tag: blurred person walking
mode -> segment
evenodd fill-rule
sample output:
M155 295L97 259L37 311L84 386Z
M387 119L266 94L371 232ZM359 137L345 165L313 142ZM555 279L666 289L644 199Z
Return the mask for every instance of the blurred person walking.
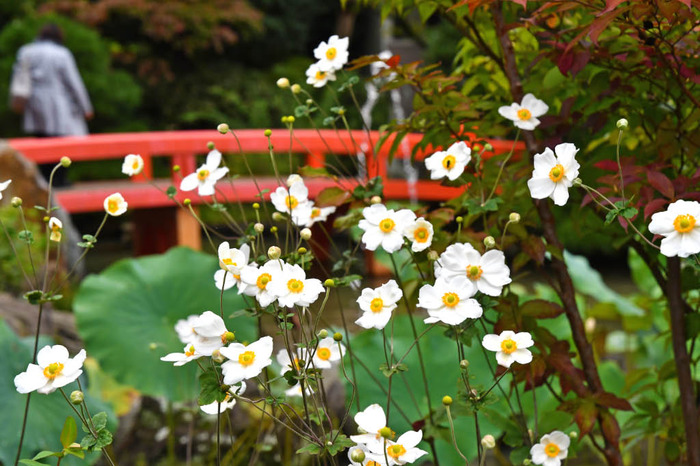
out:
M55 23L48 23L43 26L34 42L24 45L19 49L14 67L11 89L15 88L15 82L20 81L24 84L22 97L11 94L12 107L19 112L23 111L23 127L26 134L36 137L78 136L88 134L86 119L92 119L93 111L89 96L76 65L73 55L63 44L63 33ZM54 164L41 165L41 170L47 180ZM62 179L55 179L56 185L64 184ZM56 175L62 176L64 171L59 170Z

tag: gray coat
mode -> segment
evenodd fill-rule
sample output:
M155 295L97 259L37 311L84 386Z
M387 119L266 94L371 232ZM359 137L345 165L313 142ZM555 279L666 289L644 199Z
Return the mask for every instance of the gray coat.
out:
M92 105L72 55L68 49L51 41L39 40L19 48L15 68L21 60L28 60L31 76L31 94L25 108L24 117L24 132L31 134L40 134L52 136L86 135L88 131L84 116L92 111Z

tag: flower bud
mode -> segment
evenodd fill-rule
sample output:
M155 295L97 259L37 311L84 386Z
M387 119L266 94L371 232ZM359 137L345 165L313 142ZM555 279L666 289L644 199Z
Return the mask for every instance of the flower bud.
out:
M527 458L524 460L523 461L523 466L529 466L533 464L531 459Z
M281 122L284 124L286 124L288 121L288 117L286 116L282 116L281 118Z
M627 120L624 118L622 118L618 120L616 124L617 128L623 130L627 129L629 125Z
M225 344L230 343L235 341L235 336L234 332L228 331L221 336L221 341Z
M307 99L305 102L305 104L309 106L313 104L313 100L311 99Z
M228 133L230 128L229 128L228 124L224 123L222 123L217 126L217 130L222 134L224 134Z
M464 359L462 360L461 360L459 364L460 364L460 368L464 370L468 369L468 368L470 364L468 360Z
M303 247L299 247L301 248L298 248L297 252L302 255L307 253L307 249Z
M42 219L42 220L44 223L48 223L50 219L50 217L46 216L45 215Z
M378 433L380 434L380 436L386 439L390 439L394 436L391 434L393 434L392 430L388 427L384 426L386 427L381 428Z
M22 206L23 201L22 200L20 197L14 197L11 199L11 203L12 207L18 208L21 206Z
M172 168L173 172L179 172L180 170L181 169L179 165L174 165Z
M509 214L509 222L514 223L519 223L520 219L521 218L519 213L515 212L513 212Z
M496 444L496 443L495 439L493 435L487 434L489 435L486 435L482 438L481 443L482 447L487 450L495 448Z
M285 220L285 218L283 214L279 212L274 212L273 211L272 216L273 221L281 222Z
M584 326L586 333L593 333L596 327L596 319L593 317L588 317L584 322Z
M81 390L76 390L70 393L70 400L72 404L76 405L80 405L84 400L84 394Z
M149 345L149 349L152 351L156 350L158 348L158 344L154 342L151 342Z
M252 204L253 209L259 210L258 209L260 208L260 204L256 202Z
M442 399L442 404L446 406L450 406L453 402L453 401L452 397L445 395Z
M374 196L372 196L370 200L370 203L374 205L375 204L380 204L382 201L381 197L376 195Z
M364 451L360 448L356 448L351 452L350 456L350 460L356 463L358 463L362 464L364 461L366 456Z
M275 233L279 230L278 229L276 226L272 226L270 229L270 232L274 234Z
M192 205L191 204L191 200L190 198L186 198L185 200L184 198L183 205L188 206Z
M67 168L71 165L72 162L70 158L66 156L64 156L60 158L60 163L62 167Z
M484 146L484 151L486 151L490 152L494 150L493 146L489 143L486 143Z
M495 247L496 243L494 238L492 236L488 236L484 238L483 242L485 246L487 249L491 249Z
M432 250L430 250L427 255L428 260L433 261L433 262L438 260L439 259L439 255L436 251Z
M291 124L293 124L295 121L295 117L293 115L289 115L287 118L287 122Z
M582 185L583 183L581 179L580 178L576 178L572 181L572 185L576 187L578 187Z
M268 250L268 257L272 260L276 260L280 258L281 254L281 250L279 247L275 246L271 246Z
M215 149L215 145L213 141L209 141L208 143L207 141L207 147L209 150L213 150Z
M463 221L463 217L461 216L459 216L455 218L455 221L458 223L462 223Z
M225 357L222 355L218 349L217 349L212 352L211 357L213 361L218 363L222 363L225 361Z
M318 337L321 338L326 338L328 335L328 331L325 329L321 329L318 334Z
M299 94L301 91L301 86L298 84L294 84L291 86L291 90L293 94Z
M264 132L264 136L266 137L270 137L272 132L270 129L266 129Z
M300 231L300 236L303 240L307 241L312 237L312 233L310 229L309 228L305 228Z
M572 439L576 439L578 437L578 433L575 431L573 431L569 433L569 437Z
M336 331L333 336L334 341L339 342L343 340L343 336L341 333L337 332Z
M336 286L335 285L335 283L333 279L329 278L324 281L324 286L328 288Z
M277 86L282 89L285 89L290 87L290 83L287 77L280 77L276 82Z

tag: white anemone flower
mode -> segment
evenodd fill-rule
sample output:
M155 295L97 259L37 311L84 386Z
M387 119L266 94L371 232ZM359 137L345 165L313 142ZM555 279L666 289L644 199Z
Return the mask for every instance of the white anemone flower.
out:
M60 242L62 235L62 230L63 226L61 221L57 217L52 217L49 219L48 226L50 231L50 235L49 240L56 242Z
M443 252L435 263L435 278L454 276L465 276L477 286L478 291L490 296L500 296L503 287L511 282L510 271L505 262L505 256L502 251L494 250L487 251L483 256L468 243L456 243L451 245Z
M0 182L0 201L3 197L2 192L7 188L12 181L11 179L10 179L3 182Z
M547 113L549 108L547 104L536 98L532 94L528 93L522 99L521 104L513 103L509 106L503 106L498 109L499 114L505 118L513 121L515 126L524 130L534 130L540 123L539 117Z
M679 200L670 204L666 211L653 214L649 226L649 232L666 237L661 242L660 248L661 254L670 257L678 256L684 258L694 254L700 253L700 211L700 202Z
M431 172L430 177L434 180L446 177L450 180L456 180L464 171L466 166L471 159L471 150L464 141L460 141L453 144L445 151L438 151L425 159L425 166Z
M297 182L303 182L303 178L298 174L290 174L287 179L285 184L289 187L293 184Z
M389 253L398 251L403 245L404 239L403 232L416 218L415 214L411 211L407 209L403 209L396 211L387 209L383 204L375 204L363 209L363 214L364 218L360 220L358 225L364 232L362 237L362 241L366 248L373 251L382 246L385 251Z
M412 241L411 248L413 252L419 252L425 250L431 245L434 234L434 229L431 223L420 217L406 227L403 232L405 237Z
M184 177L181 182L180 187L181 191L191 191L197 188L199 196L206 196L215 194L215 186L216 182L226 175L229 170L227 167L219 167L223 155L217 150L211 150L207 155L205 163L198 168L195 172Z
M284 213L293 213L294 210L304 208L310 208L308 196L308 189L302 181L298 181L294 182L287 188L280 186L270 194L270 200L277 211Z
M254 296L262 308L269 306L276 298L276 295L271 291L270 284L274 275L282 269L284 263L280 260L270 260L261 267L257 267L257 264L252 263L245 267L241 272L241 283L244 287L240 291L249 296Z
M359 429L365 433L350 436L351 440L359 445L364 445L375 451L383 451L384 440L379 432L383 428L387 427L387 422L385 413L382 407L378 404L373 404L358 413L353 417Z
M345 353L345 346L337 342L331 337L327 337L318 341L318 345L313 355L313 364L316 369L329 369L341 360Z
M200 316L198 315L191 315L184 319L179 319L176 323L174 327L180 341L184 344L192 343L196 338L196 334L194 329L194 325Z
M37 364L29 364L26 371L19 374L14 378L14 383L18 392L24 394L34 391L44 394L48 394L76 380L82 373L82 366L86 358L86 353L84 349L71 359L65 346L59 345L50 346L46 345L37 354Z
M315 207L311 202L311 208L309 212L309 217L303 226L310 227L318 222L325 222L328 218L328 216L332 214L336 211L336 207L332 206L326 207Z
M298 373L310 365L307 350L303 348L297 348L294 354L294 361L290 360L289 353L286 348L284 348L277 352L276 359L281 366L280 375L283 375L294 368ZM302 360L304 363L304 367L301 367Z
M141 173L144 167L144 162L143 158L139 155L135 154L126 155L122 165L122 173L129 176L133 176Z
M200 358L205 355L198 351L192 343L190 343L184 347L183 352L171 353L167 355L160 358L161 361L169 362L173 362L175 366L181 366L193 360Z
M233 274L240 274L241 269L248 264L250 253L250 246L247 244L243 244L240 249L234 248L230 248L229 243L226 241L219 244L218 251L219 264L222 269L230 272Z
M128 205L124 198L121 194L117 192L110 195L105 198L104 203L104 208L107 213L112 216L119 216L126 212Z
M317 63L314 64L310 65L306 72L307 79L305 83L312 85L317 88L320 88L324 86L330 81L336 81L336 74L332 71L324 71L320 69Z
M393 310L397 308L397 304L403 295L402 291L395 280L391 280L375 289L367 288L363 289L361 296L357 299L360 309L365 312L355 323L360 326L367 329L372 328L383 329L391 318Z
M527 183L532 198L539 199L551 198L555 204L560 206L565 205L569 198L568 188L572 186L574 180L578 177L580 165L574 158L578 150L573 143L563 143L556 146L554 152L547 147L543 153L534 155L534 169L531 178Z
M495 351L498 364L507 368L514 362L521 364L529 364L532 360L532 353L527 348L534 345L531 335L527 332L520 332L516 333L507 329L499 335L493 334L484 335L482 342L482 346L489 351Z
M236 400L231 393L235 393L236 395L240 395L245 392L246 388L245 382L240 382L240 385L231 387L226 395L224 400L220 403L215 401L215 402L205 405L200 406L200 409L205 413L211 415L216 415L234 407L236 403Z
M241 282L232 274L225 270L218 269L214 274L214 279L215 285L217 289L225 291L231 288L236 285L240 285ZM239 291L240 293L240 286Z
M272 362L270 358L273 348L273 342L271 336L266 336L246 346L240 343L232 343L227 346L220 349L220 353L229 359L221 365L225 385L231 385L255 377L260 374L265 367L269 366Z
M386 440L386 445L383 444L381 450L369 448L374 453L386 453L389 462L389 466L398 465L402 465L415 462L419 458L427 454L427 451L417 448L422 439L422 431L408 431L401 435L396 441Z
M296 305L303 307L307 307L318 299L319 295L325 291L322 282L318 279L313 278L307 279L306 274L302 267L296 264L292 265L284 263L281 271L273 268L272 279L268 285L270 291L276 298L280 306L290 308Z
M314 57L318 60L317 64L320 70L334 72L340 70L347 63L349 55L348 51L349 41L347 37L341 38L337 35L332 35L329 39L327 43L323 41L314 49Z
M566 458L568 454L568 448L570 444L570 440L569 436L562 432L556 430L543 436L538 444L533 445L530 450L530 454L532 458L532 462L537 465L550 466L560 466L562 460Z
M222 318L211 311L206 311L193 321L192 329L195 334L195 338L192 343L198 352L206 356L211 356L214 350L220 349L226 342L226 334L228 331Z
M470 297L476 293L476 286L464 276L454 276L452 277L442 277L437 279L434 285L424 285L419 292L418 306L426 309L430 317L426 318L423 322L428 323L442 322L448 325L458 325L468 318L475 319L480 318L483 312L481 305L474 299Z

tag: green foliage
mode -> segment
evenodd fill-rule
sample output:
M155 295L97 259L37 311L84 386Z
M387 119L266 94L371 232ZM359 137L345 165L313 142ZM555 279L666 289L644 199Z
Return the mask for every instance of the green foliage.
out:
M216 257L184 248L173 248L165 254L119 261L98 275L88 276L82 283L75 297L74 307L77 323L89 354L98 360L104 372L114 377L116 381L132 386L143 393L154 396L163 396L173 401L189 400L196 397L198 390L196 379L197 366L193 363L180 368L161 361L160 357L172 352L181 352L184 345L180 342L174 329L176 322L193 314L200 314L206 310L219 311L221 294L214 285L213 274L218 269ZM239 314L246 306L241 296L229 291L223 294L223 313L228 326L242 341L255 337L255 325L250 317Z
M17 256L13 251L4 234L2 234L3 239L0 243L0 291L18 293L28 287L21 270L31 271L31 265L27 243L27 238L32 238L31 252L33 264L39 268L43 262L43 256L40 252L44 250L47 240L42 228L32 220L27 223L28 230L24 230L19 210L10 206L0 207L0 219L12 239ZM32 212L25 211L26 216Z

